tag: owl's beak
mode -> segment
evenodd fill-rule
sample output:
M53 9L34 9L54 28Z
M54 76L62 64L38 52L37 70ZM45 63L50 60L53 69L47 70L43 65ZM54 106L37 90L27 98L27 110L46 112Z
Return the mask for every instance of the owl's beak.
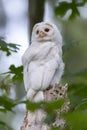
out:
M47 35L42 31L39 32L39 37L43 38L44 37Z

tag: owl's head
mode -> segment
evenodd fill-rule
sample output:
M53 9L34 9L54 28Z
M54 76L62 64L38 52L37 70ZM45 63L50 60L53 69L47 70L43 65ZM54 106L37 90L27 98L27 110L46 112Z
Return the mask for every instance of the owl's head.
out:
M62 37L57 27L55 27L57 26L49 22L42 22L35 24L35 26L33 28L31 40L31 42L41 42L52 41L58 43L56 44L61 44L62 46Z

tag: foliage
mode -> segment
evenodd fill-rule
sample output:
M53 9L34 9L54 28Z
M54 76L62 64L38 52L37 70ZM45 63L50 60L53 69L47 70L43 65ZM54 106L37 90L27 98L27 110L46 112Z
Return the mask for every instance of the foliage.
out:
M15 107L16 103L15 101L8 97L3 95L1 95L0 98L0 114L3 113L4 114L8 112L8 111L13 112L13 108ZM7 126L9 125L1 119L0 120L0 128L8 130L12 130L13 129L9 127L11 126Z
M87 54L86 55L87 49L87 38L86 40L87 30L84 34L85 29L87 26L87 21L85 20L78 19L78 20L71 22L68 21L66 24L66 22L64 23L63 21L64 27L64 32L63 32L65 44L63 50L64 48L64 60L66 64L64 76L63 77L64 81L67 81L69 86L68 91L68 96L70 100L71 106L71 111L64 115L64 116L67 121L68 124L66 129L69 130L86 130L87 128L87 122L86 124L87 116L87 62L86 58Z
M60 99L62 100L58 100L50 102L43 102L35 103L31 102L27 101L29 100L25 101L19 103L25 103L27 105L27 109L31 111L35 111L35 110L40 108L44 110L46 113L50 114L56 109L62 108L61 107L64 103L64 99Z
M80 13L78 8L81 7L83 7L87 1L87 0L83 0L79 2L80 1L73 0L70 2L66 1L62 2L58 2L60 3L55 7L55 14L61 16L61 17L65 15L67 12L67 11L71 10L71 15L70 13L69 19L73 19L77 17L78 16L80 16Z
M15 65L11 65L9 68L9 71L5 73L1 74L0 75L0 116L2 112L2 114L4 114L10 112L8 111L13 112L13 108L17 105L16 101L13 99L9 98L10 90L14 83L17 82L22 82L23 80L23 73L22 75L23 70L23 66L15 67ZM19 47L20 45L15 44L11 43L7 43L3 40L0 40L0 49L1 51L6 53L7 56L10 56L14 51L16 54L19 49ZM12 130L12 128L5 122L0 118L0 129L7 130Z
M8 96L10 89L10 88L12 85L12 80L10 76L11 75L6 75L8 76L2 76L4 77L0 76L0 90L3 94L4 92L3 91L5 91L5 94L6 92Z
M12 79L15 83L15 81L19 81L22 82L23 80L23 66L15 67L15 65L11 65L9 68L9 71L2 74L11 74L12 75Z
M67 129L68 130L79 130L77 129L82 130L86 130L87 128L87 121L86 123L87 119L87 112L85 111L74 111L72 112L71 112L66 115L65 116L66 120L67 120L69 125Z
M0 111L6 112L7 111L12 111L12 108L16 105L14 100L11 99L5 96L0 96L0 106L2 106L2 109L1 107Z
M10 43L9 44L5 42L5 41L0 39L0 50L6 52L6 53L7 56L11 55L11 52L17 52L19 50L19 46L21 45Z

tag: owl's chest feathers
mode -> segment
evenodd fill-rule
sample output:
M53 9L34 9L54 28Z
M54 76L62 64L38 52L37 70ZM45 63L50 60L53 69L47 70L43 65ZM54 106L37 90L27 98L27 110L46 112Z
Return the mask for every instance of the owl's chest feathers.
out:
M38 69L42 67L48 67L49 69L49 64L53 64L54 63L50 62L53 58L54 60L55 55L58 54L58 47L53 43L48 42L48 44L44 44L36 46L32 45L30 49L32 50L32 53L30 53L29 58L28 60L27 58L27 63L25 69L26 67L26 71L30 73L36 70L37 67ZM27 57L28 59L28 56Z
M54 43L50 42L47 43L43 43L36 47L37 46L33 46L33 48L30 48L34 51L33 52L31 55L32 58L30 62L33 62L39 65L41 65L45 63L56 55L55 54L54 52L56 47L57 50L57 47ZM37 51L36 49L37 47Z

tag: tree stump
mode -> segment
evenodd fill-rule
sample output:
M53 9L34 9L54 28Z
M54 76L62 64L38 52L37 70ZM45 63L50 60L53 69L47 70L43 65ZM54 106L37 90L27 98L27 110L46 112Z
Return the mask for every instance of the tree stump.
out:
M61 117L61 113L66 112L69 110L70 103L68 98L67 95L67 87L68 89L67 85L63 86L62 86L58 84L54 84L56 85L52 87L47 90L44 91L45 101L47 101L48 102L57 100L62 99L66 99L66 101L62 107L61 109L55 110L56 111L56 115L57 115L55 120L52 124L48 126L48 125L44 123L44 121L46 117L47 116L45 112L41 109L36 110L35 112L27 111L23 122L21 127L20 130L51 130L49 129L53 126L54 127L59 127L64 128L66 124L66 121Z

